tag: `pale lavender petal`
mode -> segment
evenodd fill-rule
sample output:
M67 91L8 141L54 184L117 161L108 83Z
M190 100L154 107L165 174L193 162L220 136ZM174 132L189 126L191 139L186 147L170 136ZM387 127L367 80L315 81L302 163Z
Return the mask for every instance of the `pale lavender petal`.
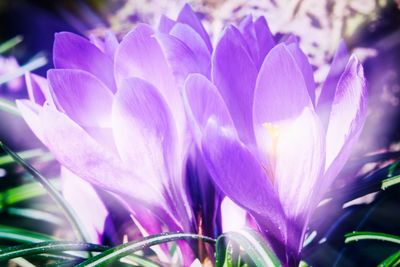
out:
M16 100L16 104L19 111L25 121L29 127L36 136L41 142L45 144L44 142L42 130L40 122L39 113L42 108L42 107L35 103L31 101L27 100Z
M27 73L25 76L25 80L29 97L32 101L36 103L36 104L43 105L46 100L50 102L52 102L52 98L50 94L48 83L46 79L42 77L32 73Z
M258 67L261 65L259 57L259 49L258 42L254 25L252 16L248 14L241 22L239 26L239 29L248 46L249 52L257 66Z
M290 53L291 53L299 67L299 68L302 72L305 83L307 87L308 92L311 99L311 101L315 106L315 93L316 87L313 75L313 71L312 67L309 62L307 57L300 48L299 43L292 43L287 46L288 49Z
M54 99L54 101L59 109L63 111L72 119L82 126L111 127L111 112L113 96L111 92L100 80L90 73L80 70L74 70L54 69L48 71L48 79Z
M334 99L336 92L338 83L341 76L344 71L349 59L349 55L345 43L341 41L332 62L330 70L326 79L322 87L317 106L317 111L326 129L328 127L329 119L332 103Z
M247 212L246 210L236 204L228 197L224 197L224 198L221 204L221 213L222 229L224 233L226 232L238 230L247 226L246 220Z
M178 85L183 85L186 78L190 73L201 73L205 75L209 72L207 62L203 62L198 60L195 53L183 42L174 36L162 33L156 33L155 36L159 42L169 65L174 75Z
M118 40L116 36L113 32L109 31L107 31L104 37L105 52L108 56L114 60L114 57L119 44Z
M260 62L259 64L261 65L265 57L268 53L275 45L274 37L273 36L267 23L265 17L261 16L254 22L254 26L257 38L259 50L259 56Z
M272 154L274 166L273 179L277 185L280 199L287 217L294 219L304 214L308 211L310 198L315 188L317 188L317 182L323 173L325 160L325 144L324 132L318 117L312 109L306 107L300 115L292 121L279 124L279 134L276 141L276 147Z
M254 121L256 125L261 125L267 122L271 123L297 117L302 112L305 107L312 107L312 105L302 73L294 58L284 44L279 44L271 50L265 59L258 75L254 99Z
M352 147L357 140L366 118L367 100L367 86L362 66L358 59L352 56L349 61L344 72L339 80L333 102L329 119L329 123L326 134L326 165L327 177L325 182L328 186L341 169L347 160Z
M252 128L252 109L254 90L257 72L255 65L247 51L245 42L239 31L234 26L229 26L223 33L215 49L212 60L212 79L226 103L236 127L239 132L240 139L246 143L250 143L254 142L254 134Z
M164 33L169 33L170 31L176 23L175 21L169 18L164 15L161 15L161 16L158 27L158 31Z
M177 131L182 132L185 125L185 116L180 92L178 87L175 82L172 72L166 60L159 44L154 37L154 33L150 26L143 24L139 24L136 28L126 35L121 42L117 50L115 58L115 74L118 85L125 79L132 77L137 77L147 81L156 87L167 102L170 109L174 116L177 126L182 128Z
M277 193L274 189L270 179L267 175L264 169L248 149L237 137L233 129L219 126L217 121L214 117L209 119L205 133L202 142L202 148L206 165L216 185L230 198L236 203L253 213L266 218L272 223L271 227L280 225L284 227L283 213L281 205L278 198Z
M60 163L78 176L89 182L97 185L104 189L126 196L133 198L143 205L154 205L154 203L163 203L163 197L146 182L139 178L135 170L129 170L123 165L118 156L112 153L107 150L88 135L80 126L63 114L51 107L45 105L40 114L40 124L44 138L44 142L52 152Z
M181 23L178 23L171 29L170 34L177 38L186 44L194 54L196 58L198 64L201 66L200 69L205 70L205 74L209 77L210 71L210 66L211 68L210 59L211 57L210 52L202 40L200 35L196 32L189 26Z
M216 87L205 77L199 74L192 74L186 80L183 93L183 97L186 111L190 125L198 145L200 144L200 139L206 127L208 119L212 116L217 117L221 124L225 126L234 126L228 110Z
M177 21L182 23L187 24L195 30L201 37L204 41L210 52L211 50L212 52L212 46L209 37L202 24L197 16L188 4L185 4L178 16Z
M102 236L104 231L106 218L108 216L108 212L104 204L94 189L90 184L74 174L66 168L61 167L61 172L62 192L63 196L75 213L79 220L85 228L83 229L89 236L91 243L102 244Z
M151 184L155 188L161 192L168 184L171 165L175 157L174 152L175 145L174 126L171 121L171 115L165 102L155 88L150 84L138 78L131 78L121 83L113 104L112 116L113 120L113 129L116 145L123 161L131 167L139 172L141 179L145 180Z
M106 84L108 88L114 92L116 91L113 73L113 64L112 59L102 52L93 44L86 39L78 35L67 32L64 32L55 34L55 40L53 50L53 59L55 68L70 69L80 69L91 73L96 76Z

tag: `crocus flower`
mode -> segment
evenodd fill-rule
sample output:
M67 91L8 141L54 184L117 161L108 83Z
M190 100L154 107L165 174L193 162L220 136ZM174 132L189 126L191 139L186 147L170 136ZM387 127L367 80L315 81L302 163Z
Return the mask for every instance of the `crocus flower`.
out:
M197 157L192 145L193 141L187 128L186 117L180 92L186 77L191 71L209 75L211 47L208 36L200 22L189 6L185 6L176 21L163 17L158 31L143 23L124 36L120 44L113 35L107 35L103 40L93 37L90 41L80 36L66 32L56 34L53 53L55 69L48 70L47 79L32 74L27 76L30 99L16 102L24 118L35 134L54 154L61 164L75 175L110 192L126 203L143 232L147 234L157 234L166 230L175 231L195 232L211 236L217 235L215 223L218 197L207 180L208 173L201 168L202 159ZM180 244L187 266L193 255L186 244ZM178 62L181 54L187 56L188 62ZM194 179L199 188L187 188L188 184L192 185ZM194 191L197 195L189 195Z
M366 117L366 83L360 63L354 56L348 57L346 50L341 44L333 61L331 69L317 102L312 69L305 55L299 47L296 38L288 38L282 43L276 44L264 20L260 18L254 22L249 16L242 23L238 29L233 26L227 27L222 34L212 55L211 80L200 74L191 74L186 80L184 93L185 105L198 146L215 183L224 193L236 203L250 212L257 222L260 229L284 266L297 266L300 260L300 254L308 220L314 209L341 169L349 156L351 148L358 138Z

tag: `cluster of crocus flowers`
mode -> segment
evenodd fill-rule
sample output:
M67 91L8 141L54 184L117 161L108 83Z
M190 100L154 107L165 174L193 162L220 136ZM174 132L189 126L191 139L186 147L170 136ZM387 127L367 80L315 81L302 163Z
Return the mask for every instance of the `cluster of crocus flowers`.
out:
M102 40L94 38L89 40L71 33L57 33L54 45L54 69L48 71L47 79L33 75L26 76L31 100L22 100L17 103L26 121L37 136L54 154L63 167L83 179L113 193L126 203L136 221L145 232L154 234L166 230L195 232L214 236L219 230L215 225L220 198L208 180L209 174L221 192L247 211L256 221L260 230L285 266L297 264L309 216L349 156L351 146L357 139L365 119L366 88L361 65L354 56L349 58L343 46L338 51L329 74L317 102L312 69L295 38L290 37L277 44L262 16L254 21L250 16L244 19L239 27L228 26L222 34L214 49L204 28L189 6L184 6L176 21L162 16L157 31L144 24L138 25L119 42L111 33ZM189 247L181 244L181 251L189 260L192 256Z

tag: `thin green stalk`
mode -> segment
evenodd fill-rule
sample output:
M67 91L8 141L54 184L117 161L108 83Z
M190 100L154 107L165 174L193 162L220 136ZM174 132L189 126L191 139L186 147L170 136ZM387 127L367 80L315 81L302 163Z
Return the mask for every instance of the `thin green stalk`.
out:
M83 230L84 228L79 221L74 212L69 206L69 205L64 199L58 191L54 188L52 184L27 162L23 160L20 156L8 148L4 143L0 142L0 147L7 153L17 162L29 173L42 185L57 204L61 207L65 214L67 219L68 219L77 235L80 240L89 243L90 239Z
M22 36L18 35L6 41L1 44L0 45L0 54L5 52L14 47L20 43L22 42L23 38Z
M384 233L372 232L352 232L354 233L349 233L345 235L345 243L354 242L361 240L374 240L385 241L395 243L400 245L400 237L398 236Z

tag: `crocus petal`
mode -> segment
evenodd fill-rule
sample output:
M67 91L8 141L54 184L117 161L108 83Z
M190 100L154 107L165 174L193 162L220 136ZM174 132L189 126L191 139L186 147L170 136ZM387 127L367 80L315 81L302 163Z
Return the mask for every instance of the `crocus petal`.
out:
M55 40L53 50L53 58L55 67L65 69L80 69L91 73L96 76L106 84L108 88L114 92L116 91L113 73L113 63L111 59L103 53L93 44L86 39L78 35L67 32L63 32L55 34Z
M253 61L247 51L245 42L239 31L234 26L229 26L223 33L215 49L212 60L212 79L226 103L236 127L239 131L240 139L246 143L250 143L254 142L254 135L252 129L252 107L254 87L256 79L257 71Z
M207 76L208 70L198 62L196 55L186 44L177 38L171 35L160 33L156 33L155 35L161 46L166 58L169 65L177 81L178 85L182 85L187 77L190 73L203 73Z
M280 198L287 216L290 218L295 218L303 214L307 211L310 197L315 187L318 179L324 171L325 154L324 137L324 132L317 116L313 110L309 108L305 108L299 117L292 121L287 123L290 125L283 125L277 138L276 151L273 156L275 162L274 175L273 179L277 184Z
M194 54L196 58L197 64L201 65L200 69L205 71L206 76L209 76L210 70L210 59L211 55L208 49L202 40L199 34L192 29L192 28L185 24L178 23L170 30L170 35L174 36L186 44Z
M259 66L259 55L259 48L257 44L257 38L255 29L252 16L248 14L241 22L239 26L240 32L241 32L243 37L246 41L249 52L253 59L253 60L257 65L258 68Z
M31 101L27 100L16 100L16 104L23 118L33 132L39 139L41 142L45 144L44 142L42 130L40 123L39 113L42 108L42 107Z
M80 177L107 190L126 196L132 197L141 204L149 205L163 201L163 197L146 182L148 181L138 180L138 175L133 171L128 171L116 155L111 153L93 139L78 125L64 114L59 112L50 106L45 105L40 114L40 125L42 130L45 143L61 164Z
M254 23L255 32L256 32L257 39L259 50L259 58L260 62L259 65L261 65L265 57L268 53L275 45L274 37L273 36L270 30L265 18L261 15Z
M192 74L186 80L183 93L183 97L186 111L193 133L199 146L200 139L206 127L208 119L212 116L217 117L221 124L225 126L234 126L228 110L222 98L214 85L205 77L199 74Z
M170 31L176 23L175 21L165 16L166 15L161 15L158 27L158 31L164 33L169 33Z
M75 121L82 126L86 126L111 127L111 112L113 96L111 92L100 80L90 73L80 70L60 70L54 69L48 71L48 78L51 89L56 105Z
M113 32L109 31L107 31L104 37L105 52L110 58L114 60L115 53L117 49L119 44L118 40L116 36Z
M36 103L36 104L43 105L46 100L51 102L52 100L50 93L48 84L46 79L40 76L31 73L27 73L25 76L25 80L29 97L32 101Z
M210 118L202 141L202 148L206 165L216 185L230 198L236 203L254 213L260 216L266 217L275 226L284 224L282 220L283 215L277 195L270 181L261 165L243 143L237 137L233 129L219 126L215 118Z
M125 79L132 77L140 78L149 82L157 88L167 102L170 109L174 116L177 125L183 128L185 119L184 111L180 93L171 70L157 41L153 36L154 34L153 30L147 24L139 24L136 28L126 35L121 42L117 50L115 58L115 74L118 85ZM184 129L178 129L180 133Z
M326 129L328 126L330 113L332 104L335 97L336 92L338 83L341 76L344 71L349 60L349 56L345 42L341 41L333 59L330 70L326 79L322 87L320 95L318 100L317 111Z
M367 88L362 66L360 62L353 55L349 61L344 72L341 77L338 83L329 119L329 123L326 135L326 169L329 174L327 180L333 179L336 176L347 160L352 146L357 140L366 118L367 96ZM331 181L326 181L329 185Z
M195 13L194 12L188 4L185 4L178 16L177 21L182 23L187 24L191 27L199 34L210 51L212 51L212 46L209 37L202 24Z
M233 231L238 230L247 226L246 221L247 211L242 208L233 202L229 197L225 197L221 203L221 212L222 228L223 232Z
M113 130L118 150L124 162L141 173L140 178L145 179L161 192L164 186L168 185L168 170L164 167L174 159L174 130L169 110L161 96L153 86L143 80L136 78L130 78L120 84L119 90L115 96L112 113L113 121Z
M91 185L62 166L61 170L62 192L63 196L74 211L78 218L85 228L84 230L89 236L91 242L98 244L102 244L102 235L104 231L105 223L108 212L104 204Z
M312 107L310 99L302 73L293 57L284 44L279 44L271 50L265 59L258 75L254 99L254 120L256 124L262 124L266 122L277 122L296 117L302 112L305 107Z
M292 43L287 46L288 49L296 61L300 70L302 71L303 77L312 103L315 105L315 91L316 87L313 75L313 70L307 58L307 57L300 48L298 43Z

